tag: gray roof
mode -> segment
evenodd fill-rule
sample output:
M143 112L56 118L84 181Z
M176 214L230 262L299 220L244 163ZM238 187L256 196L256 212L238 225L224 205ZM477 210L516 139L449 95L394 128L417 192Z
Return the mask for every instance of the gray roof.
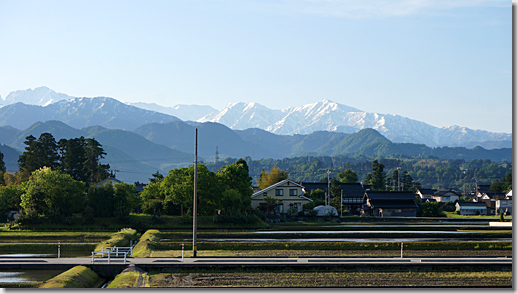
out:
M416 197L414 193L410 191L395 191L397 192L389 191L366 191L363 198L367 198L371 200L410 200L415 201L415 197Z

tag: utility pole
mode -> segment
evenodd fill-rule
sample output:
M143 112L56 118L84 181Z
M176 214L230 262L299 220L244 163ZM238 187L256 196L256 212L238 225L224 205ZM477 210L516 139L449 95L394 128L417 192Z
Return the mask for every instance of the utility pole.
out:
M343 207L343 188L341 191L341 201L340 205L341 203L340 208L341 208L340 212L340 216L342 217Z
M216 146L215 160L216 170L218 170L219 162L219 157L218 146Z
M196 127L195 132L195 149L194 154L195 158L194 163L194 190L193 209L193 257L196 257L197 245L197 139L198 131Z
M397 167L398 173L398 191L400 191L400 172L401 168L399 167Z
M327 171L328 175L328 195L327 199L328 197L327 201L328 199L328 204L325 205L330 205L330 172L331 174L330 170Z
M478 187L477 178L475 178L475 199L472 201L477 202L478 202Z

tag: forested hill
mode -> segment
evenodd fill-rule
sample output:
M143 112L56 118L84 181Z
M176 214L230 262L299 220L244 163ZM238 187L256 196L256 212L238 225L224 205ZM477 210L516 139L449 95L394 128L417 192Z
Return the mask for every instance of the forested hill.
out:
M132 131L93 126L80 129L74 128L60 121L36 122L26 130L19 130L8 126L0 127L0 143L16 149L21 155L25 147L24 142L26 137L30 135L37 137L46 132L51 133L56 139L84 137L96 138L109 151L103 162L108 163L115 170L121 171L118 175L121 180L147 182L152 171L159 171L166 175L171 168L191 165L193 161L194 141L194 129L198 128L198 160L208 163L216 161L216 149L220 160L227 158L250 158L254 160L266 159L279 160L283 158L309 157L318 158L325 156L359 158L390 158L403 156L420 159L425 158L476 160L489 160L493 162L512 162L512 148L505 148L489 150L479 147L469 149L462 147L451 147L431 148L422 144L400 143L393 143L373 129L364 129L356 133L350 134L336 132L320 131L305 135L277 135L258 129L235 131L221 124L215 123L201 123L176 121L172 122L146 124ZM9 170L14 171L17 167L18 154L6 151L4 161Z
M338 173L351 168L358 176L358 181L365 182L368 173L372 173L372 161L377 160L384 165L384 171L387 177L387 183L392 184L391 176L398 166L402 172L407 172L414 181L420 184L422 188L470 190L475 186L475 178L479 184L491 184L496 180L503 178L508 174L512 174L512 163L506 162L493 162L489 160L474 160L452 159L446 160L431 156L412 157L408 156L386 157L364 156L349 157L345 156L306 156L302 157L286 158L279 160L268 159L258 160L246 159L250 172L250 176L254 179L253 184L257 184L255 180L259 178L262 170L268 171L275 167L288 171L290 180L309 182L327 182L328 176L327 172L331 171L330 178L336 177ZM221 167L235 162L236 158L227 158L217 165L213 162L204 164L212 171L216 171Z

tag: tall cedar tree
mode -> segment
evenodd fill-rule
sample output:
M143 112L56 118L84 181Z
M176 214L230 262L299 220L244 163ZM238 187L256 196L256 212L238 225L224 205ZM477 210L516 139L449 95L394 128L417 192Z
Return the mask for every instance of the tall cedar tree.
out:
M26 145L24 153L20 156L18 161L20 170L25 173L29 174L38 169L43 167L56 168L59 164L58 146L53 136L49 133L42 133L38 139L31 135L27 137L24 143Z
M372 189L380 191L385 190L386 177L386 173L384 171L384 165L380 163L376 160L375 159L372 163L372 169L373 173L368 175L371 175L370 180L370 184L372 185Z
M108 171L110 167L108 164L100 164L99 160L103 158L106 154L102 148L100 143L93 139L81 137L67 140L62 138L57 144L54 138L50 133L42 133L38 139L31 135L26 137L24 153L20 156L18 161L20 170L27 175L40 168L44 167L48 167L52 169L59 168L61 172L71 175L76 180L85 182L89 186L104 179L109 175Z

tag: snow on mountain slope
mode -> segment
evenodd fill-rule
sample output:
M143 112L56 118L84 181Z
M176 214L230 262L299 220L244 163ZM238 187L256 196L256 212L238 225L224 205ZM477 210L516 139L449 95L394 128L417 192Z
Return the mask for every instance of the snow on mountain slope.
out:
M327 100L297 107L292 107L281 110L273 110L256 103L236 103L230 104L221 112L208 115L197 121L200 122L219 122L233 129L242 130L250 128L259 128L280 135L305 134L323 130L350 133L367 128L375 129L391 141L401 143L418 143L433 147L459 145L469 141L488 141L511 140L511 134L501 133L494 133L454 126L438 128L422 122L397 115L373 113L366 112Z
M33 89L21 90L10 92L4 100L0 100L0 104L7 105L16 103L21 102L25 104L34 105L45 106L49 105L58 101L71 99L76 97L69 96L62 93L58 93L44 86Z

